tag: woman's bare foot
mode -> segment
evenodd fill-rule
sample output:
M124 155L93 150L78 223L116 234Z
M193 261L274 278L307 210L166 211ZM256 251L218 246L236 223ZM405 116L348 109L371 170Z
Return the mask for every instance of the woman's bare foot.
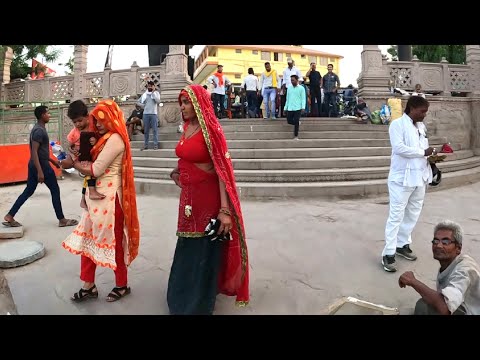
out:
M89 187L89 196L90 200L101 200L105 198L106 196L98 192L95 187Z
M84 209L88 209L88 207L85 199L85 195L82 195L81 201L80 203L80 207Z

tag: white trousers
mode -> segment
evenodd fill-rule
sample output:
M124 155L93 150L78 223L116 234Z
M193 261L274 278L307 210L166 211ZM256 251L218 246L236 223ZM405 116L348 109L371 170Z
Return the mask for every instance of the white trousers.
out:
M394 255L397 247L402 248L404 245L412 243L411 234L416 224L421 212L425 195L426 186L408 187L404 186L400 183L388 181L389 195L389 216L386 223L385 236L386 244L381 256L390 255Z

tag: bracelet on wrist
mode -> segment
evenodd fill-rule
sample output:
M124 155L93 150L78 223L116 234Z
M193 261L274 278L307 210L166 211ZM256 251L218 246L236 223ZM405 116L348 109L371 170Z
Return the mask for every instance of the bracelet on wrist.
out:
M219 211L219 213L222 213L226 215L231 216L231 213L229 209L227 208L220 208Z

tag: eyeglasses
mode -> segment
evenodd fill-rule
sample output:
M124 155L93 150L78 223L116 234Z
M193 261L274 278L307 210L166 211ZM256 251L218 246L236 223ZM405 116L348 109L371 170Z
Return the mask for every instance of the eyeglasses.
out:
M438 245L441 241L442 245L448 245L457 241L449 239L447 238L445 238L440 240L438 239L433 239L431 242L433 243L431 244Z

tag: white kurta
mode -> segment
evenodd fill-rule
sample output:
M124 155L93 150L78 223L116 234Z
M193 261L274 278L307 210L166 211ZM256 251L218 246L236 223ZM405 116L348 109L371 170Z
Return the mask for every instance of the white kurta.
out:
M423 204L427 183L432 182L432 171L424 152L429 146L425 125L421 121L414 124L412 119L404 113L402 117L392 122L389 127L389 133L392 150L390 169L388 180L389 194L389 216L386 223L385 236L386 245L381 256L394 255L397 249L412 243L411 234L418 220Z

